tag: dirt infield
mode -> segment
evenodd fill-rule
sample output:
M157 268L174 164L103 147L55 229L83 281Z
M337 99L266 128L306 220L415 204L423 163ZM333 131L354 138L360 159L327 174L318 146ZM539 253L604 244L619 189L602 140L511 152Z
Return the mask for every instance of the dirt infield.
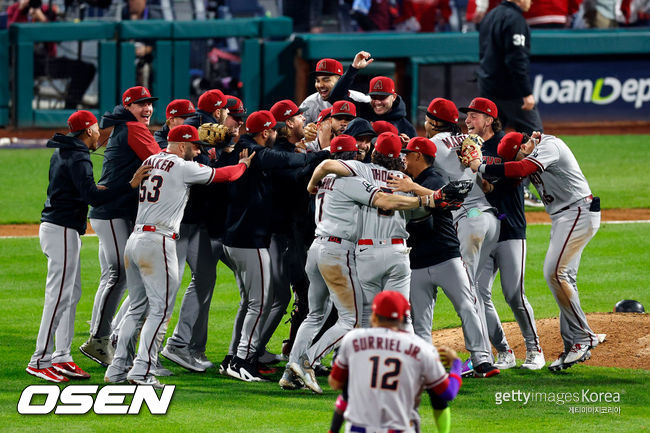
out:
M592 350L592 358L584 364L598 366L641 369L650 370L650 315L633 313L590 313L586 315L590 326L595 333L603 333L607 334L606 340L596 348ZM563 349L559 328L559 320L554 318L536 320L537 327L541 345L547 361L553 361ZM435 331L431 334L435 345L446 345L458 351L465 351L462 330L458 328ZM517 358L521 359L525 358L526 348L518 326L516 322L502 324L509 343Z
M602 211L602 221L625 221L650 220L650 209L608 209ZM38 235L38 224L8 224L6 225L0 225L0 236L14 236L18 237L25 236L34 236ZM527 212L526 216L528 223L550 223L550 219L546 213L542 211L536 212ZM94 234L92 229L89 224L87 234Z

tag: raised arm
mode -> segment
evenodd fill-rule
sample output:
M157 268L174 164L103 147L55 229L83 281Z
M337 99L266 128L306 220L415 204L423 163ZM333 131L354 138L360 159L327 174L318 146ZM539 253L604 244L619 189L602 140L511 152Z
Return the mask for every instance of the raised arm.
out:
M307 190L311 193L315 193L321 180L329 174L334 174L338 176L344 177L352 175L352 172L342 163L336 160L325 160L318 165L314 171L307 187Z

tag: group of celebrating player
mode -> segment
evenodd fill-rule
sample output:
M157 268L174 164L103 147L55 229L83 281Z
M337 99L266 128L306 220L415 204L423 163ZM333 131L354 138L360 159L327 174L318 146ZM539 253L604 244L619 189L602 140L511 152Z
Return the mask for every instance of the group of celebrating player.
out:
M69 119L69 135L57 134L47 145L56 149L50 164L50 182L39 235L48 264L45 304L35 351L26 372L54 382L91 377L72 360L71 347L76 306L80 298L79 253L87 216L99 239L100 282L94 302L89 339L79 348L83 354L106 367L105 382L162 385L156 377L172 374L160 364L159 354L191 371L202 372L215 366L205 357L209 312L219 259L233 271L241 294L228 352L219 366L220 373L245 381L266 381L265 375L282 357L265 349L295 294L290 334L282 349L288 362L279 384L285 389L306 388L323 393L316 379L321 359L340 346L330 377L332 388L345 390L337 403L337 420L350 399L346 417L353 427L413 431L415 396L422 387L428 389L439 426L444 428L446 402L456 397L463 376L490 377L517 364L491 299L493 282L498 270L503 292L526 341L525 369L538 370L546 366L531 307L524 293L526 226L521 178L530 177L552 218L551 238L543 273L559 307L564 351L548 368L554 372L586 360L602 338L590 329L578 298L576 278L581 252L600 226L600 207L569 148L559 138L541 134L503 133L495 103L479 96L463 109L468 135L458 127L459 110L452 101L437 97L426 107L425 137L417 137L391 78L373 77L367 95L349 89L357 72L373 61L369 53L361 51L344 75L341 63L331 58L319 60L313 73L316 91L299 106L287 99L247 116L242 100L213 89L202 94L196 108L189 100L174 100L167 105L165 126L153 135L148 128L155 99L144 86L125 90L121 104L98 120L88 111L75 112ZM440 347L440 359L430 337L438 286L445 292L460 318L469 359L462 364L451 349ZM101 178L95 186L89 154L99 146L99 128L113 128L105 151ZM184 296L175 330L162 346L187 261L193 276ZM359 409L361 405L395 407L378 417Z

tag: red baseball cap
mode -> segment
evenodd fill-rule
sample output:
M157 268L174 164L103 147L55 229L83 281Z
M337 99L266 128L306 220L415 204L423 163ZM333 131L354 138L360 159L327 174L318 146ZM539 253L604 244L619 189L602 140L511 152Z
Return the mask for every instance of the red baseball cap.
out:
M387 121L374 121L376 122L372 122L372 126L376 133L380 134L384 132L391 132L395 134L399 134L399 132L397 128L391 123Z
M252 134L261 132L268 129L273 129L279 124L276 120L271 111L265 110L261 110L252 113L247 119L246 124L246 131Z
M229 116L241 118L245 116L246 110L244 106L242 101L238 98L234 96L229 95L225 95L227 102L226 106L229 110Z
M333 139L330 144L330 153L351 152L357 152L358 150L357 144L355 138L349 135L345 134L341 134Z
M383 76L374 77L370 82L368 95L372 96L374 95L383 96L387 96L395 93L395 86L394 82L391 78Z
M356 107L354 103L347 101L338 101L333 104L331 111L331 117L340 116L345 116L353 118L356 117Z
M318 61L315 70L311 74L312 76L325 75L336 75L341 76L343 73L343 68L342 63L334 59L329 58L325 58Z
M70 115L67 121L70 132L74 133L83 131L98 122L94 114L89 111L85 110L80 110Z
M385 290L376 295L373 300L372 307L372 311L378 315L390 319L403 319L410 311L410 306L408 301L400 292Z
M497 154L502 157L506 161L510 161L514 160L522 144L523 134L516 132L509 132L502 138L498 145L497 150Z
M400 137L396 134L389 132L384 132L379 135L375 143L375 151L392 158L398 158L400 154L402 147L402 143Z
M432 119L449 123L457 123L459 116L458 110L456 106L452 101L442 98L434 98L426 109L426 115ZM425 107L417 107L421 109Z
M466 113L472 111L481 113L485 114L494 118L498 118L498 111L495 103L488 99L480 97L477 97L472 100L468 107L463 107L459 109L461 112Z
M332 107L325 109L320 112L316 120L318 125L319 124L331 116L332 108Z
M169 119L175 117L180 117L184 118L191 117L196 111L194 106L192 102L188 100L184 99L175 99L168 104L166 108L166 118Z
M277 121L285 122L288 119L298 114L305 112L307 108L300 108L292 101L287 99L275 103L271 108L271 112Z
M436 156L437 150L435 143L428 139L423 137L413 137L409 142L406 148L401 152L406 153L417 152L434 157Z
M227 99L225 95L220 90L216 89L212 89L205 92L199 97L198 104L198 108L205 112L212 113L218 109L227 108Z
M152 102L159 99L155 97L152 97L148 89L142 86L136 86L128 89L123 93L122 100L123 105L127 106L133 103Z
M168 142L190 142L196 144L206 144L199 139L198 129L191 125L183 124L184 125L179 125L171 129L168 134Z

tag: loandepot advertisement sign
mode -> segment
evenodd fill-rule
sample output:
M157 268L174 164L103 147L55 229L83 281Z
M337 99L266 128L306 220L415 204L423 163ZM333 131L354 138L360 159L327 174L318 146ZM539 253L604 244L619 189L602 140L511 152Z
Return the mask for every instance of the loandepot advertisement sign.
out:
M530 73L535 98L543 121L580 122L590 121L621 120L650 120L650 60L621 61L609 60L611 61L580 61L556 63L531 62Z

